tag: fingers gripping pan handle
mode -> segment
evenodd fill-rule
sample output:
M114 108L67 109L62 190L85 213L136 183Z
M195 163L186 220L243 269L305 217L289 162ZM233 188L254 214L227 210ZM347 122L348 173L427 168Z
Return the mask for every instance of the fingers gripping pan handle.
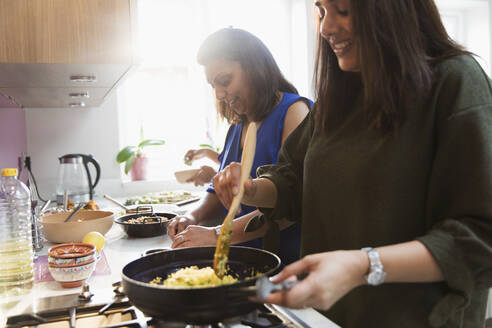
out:
M285 281L278 283L272 283L267 276L263 276L258 278L254 286L246 287L238 289L234 291L234 295L238 297L249 297L253 296L257 298L261 301L263 301L272 293L280 291L288 291L293 287L299 282L298 280L292 281Z

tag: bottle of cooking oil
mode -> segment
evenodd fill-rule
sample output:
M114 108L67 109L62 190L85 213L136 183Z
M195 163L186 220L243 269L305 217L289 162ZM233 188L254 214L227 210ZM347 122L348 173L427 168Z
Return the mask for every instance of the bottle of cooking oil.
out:
M21 295L29 292L32 287L34 278L34 272L31 224L31 209L30 192L26 185L17 179L17 169L8 168L1 171L0 186L0 299L7 297Z

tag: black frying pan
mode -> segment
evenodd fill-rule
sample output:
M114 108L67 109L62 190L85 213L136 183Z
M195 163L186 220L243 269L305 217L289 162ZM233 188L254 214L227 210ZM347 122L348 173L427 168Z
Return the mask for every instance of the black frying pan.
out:
M278 272L280 267L280 258L274 254L260 249L236 246L231 246L229 256L230 273L238 277L240 281L234 284L203 288L185 288L179 289L167 288L147 283L158 276L165 279L167 275L176 271L181 268L193 265L200 267L213 266L213 257L216 247L197 247L178 249L153 253L131 262L122 269L122 286L131 303L147 315L172 322L183 322L189 324L212 324L227 318L245 314L254 310L258 305L248 300L246 290L255 284L257 277L247 280L243 279L251 277L252 270L261 272L269 276Z
M176 216L176 214L168 212L166 213L160 213L142 213L125 215L115 219L114 221L122 226L124 230L129 236L134 237L152 237L162 235L167 233L168 221ZM128 223L127 221L134 218L144 217L142 216L156 216L164 218L161 222L145 223L138 224L134 223Z

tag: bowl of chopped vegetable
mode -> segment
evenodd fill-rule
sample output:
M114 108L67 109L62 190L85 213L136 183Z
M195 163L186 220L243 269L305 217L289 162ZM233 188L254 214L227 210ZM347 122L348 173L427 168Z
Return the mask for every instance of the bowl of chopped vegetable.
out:
M158 213L141 213L125 215L115 219L114 221L121 226L128 236L140 238L143 237L152 237L162 235L167 233L167 228L169 220L175 217L178 214L170 212L160 212Z

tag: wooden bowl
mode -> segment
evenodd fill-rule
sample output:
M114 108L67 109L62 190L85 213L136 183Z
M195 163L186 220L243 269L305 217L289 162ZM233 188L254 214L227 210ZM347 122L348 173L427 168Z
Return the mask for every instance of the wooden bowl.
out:
M49 241L55 243L61 243L82 242L82 240L86 234L92 231L96 231L104 235L109 231L113 223L115 213L107 211L101 211L83 210L76 213L66 224L64 221L71 212L56 213L54 214L43 216L41 222L43 229L43 236Z
M186 170L174 172L176 179L179 183L187 183L187 180L196 175L199 170L200 169L188 169L190 170Z

